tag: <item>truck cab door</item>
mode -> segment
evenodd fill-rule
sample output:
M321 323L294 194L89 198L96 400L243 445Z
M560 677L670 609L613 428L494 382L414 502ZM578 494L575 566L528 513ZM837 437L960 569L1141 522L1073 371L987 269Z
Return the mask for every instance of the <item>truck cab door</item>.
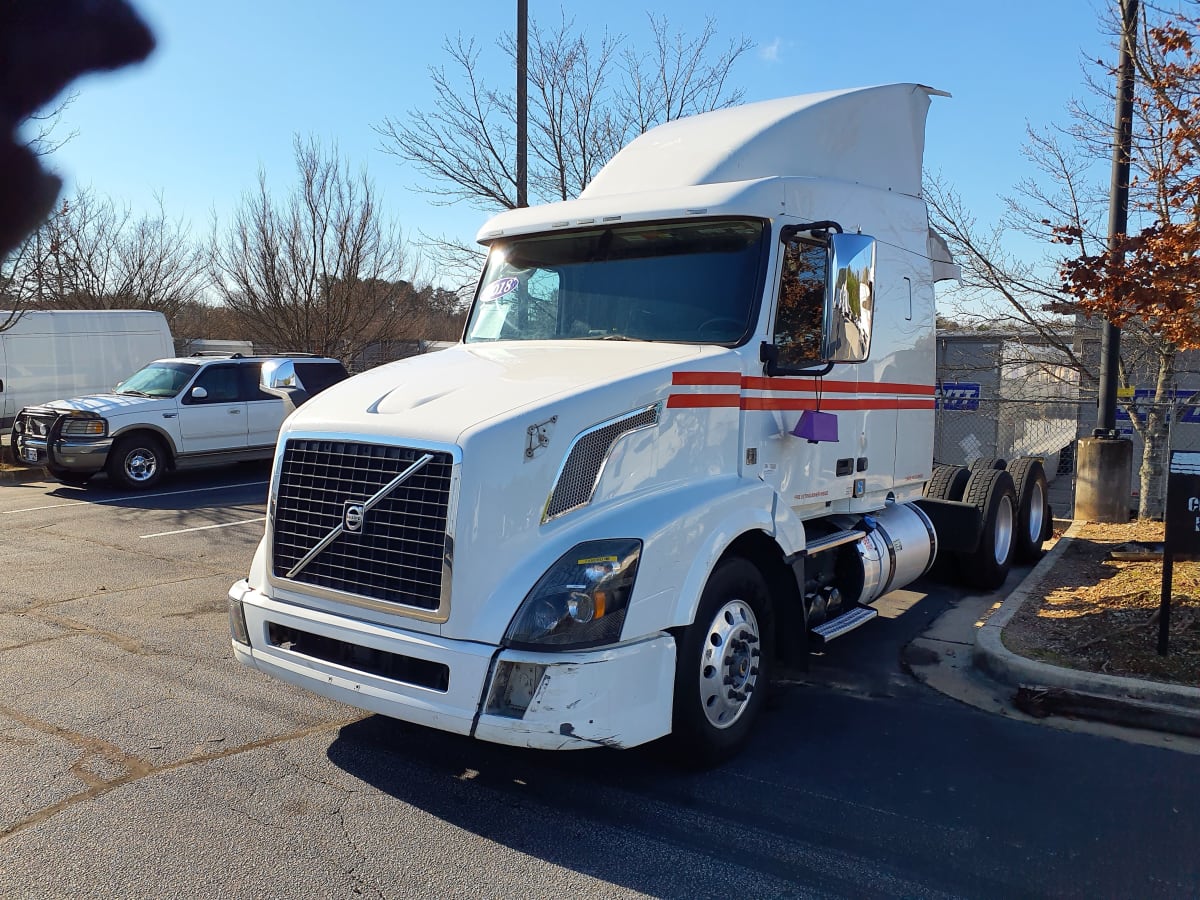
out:
M776 292L766 377L749 379L749 386L763 391L761 397L746 397L745 409L771 413L771 417L745 422L746 436L761 448L761 477L770 483L800 516L850 511L852 498L863 494L870 450L865 418L873 403L864 397L859 372L870 351L874 304L874 240L863 235L788 234L785 228L776 276Z
M180 398L179 421L182 452L186 454L245 450L248 441L246 403L241 396L239 366L235 364L214 364L204 368Z

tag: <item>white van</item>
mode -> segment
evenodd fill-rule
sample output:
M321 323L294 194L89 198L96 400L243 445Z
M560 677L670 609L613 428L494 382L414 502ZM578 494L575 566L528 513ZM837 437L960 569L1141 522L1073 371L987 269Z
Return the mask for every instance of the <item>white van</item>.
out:
M174 356L173 340L163 313L143 310L102 310L94 311L26 311L11 329L0 332L0 431L9 431L17 413L23 408L65 397L74 397L106 391L152 360ZM0 323L6 320L8 313L0 312Z

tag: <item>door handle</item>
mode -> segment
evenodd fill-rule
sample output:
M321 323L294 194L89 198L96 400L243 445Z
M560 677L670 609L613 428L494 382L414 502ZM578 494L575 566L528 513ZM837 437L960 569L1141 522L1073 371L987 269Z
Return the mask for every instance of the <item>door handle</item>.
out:
M240 414L241 410L237 408L233 408L228 410L229 414L234 415Z

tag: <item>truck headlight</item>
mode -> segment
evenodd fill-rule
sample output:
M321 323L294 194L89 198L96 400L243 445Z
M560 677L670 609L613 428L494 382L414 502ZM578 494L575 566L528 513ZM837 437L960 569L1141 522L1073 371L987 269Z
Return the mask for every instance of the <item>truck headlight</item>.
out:
M521 604L505 635L505 646L516 649L575 649L612 643L619 640L640 557L641 541L633 538L582 542L557 560L539 580Z
M69 418L64 422L61 433L65 436L78 437L104 437L107 433L107 423L105 419L99 418Z

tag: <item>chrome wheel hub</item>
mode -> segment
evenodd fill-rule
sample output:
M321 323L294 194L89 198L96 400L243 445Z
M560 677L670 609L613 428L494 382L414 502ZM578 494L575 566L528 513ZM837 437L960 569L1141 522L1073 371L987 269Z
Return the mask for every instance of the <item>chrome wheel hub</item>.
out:
M758 622L751 607L743 601L735 599L724 604L717 612L707 630L701 655L699 677L700 697L705 716L713 727L724 729L734 724L744 712L758 680L760 652L760 635Z
M1030 542L1035 544L1041 540L1044 525L1045 503L1045 497L1042 484L1036 480L1030 493L1030 512L1028 526L1028 538Z
M1002 564L1009 557L1014 531L1014 514L1011 498L1006 495L1000 498L994 533L994 556L997 564Z
M144 449L137 449L130 452L125 459L125 470L130 479L139 482L144 482L153 477L157 469L157 459L155 455Z

